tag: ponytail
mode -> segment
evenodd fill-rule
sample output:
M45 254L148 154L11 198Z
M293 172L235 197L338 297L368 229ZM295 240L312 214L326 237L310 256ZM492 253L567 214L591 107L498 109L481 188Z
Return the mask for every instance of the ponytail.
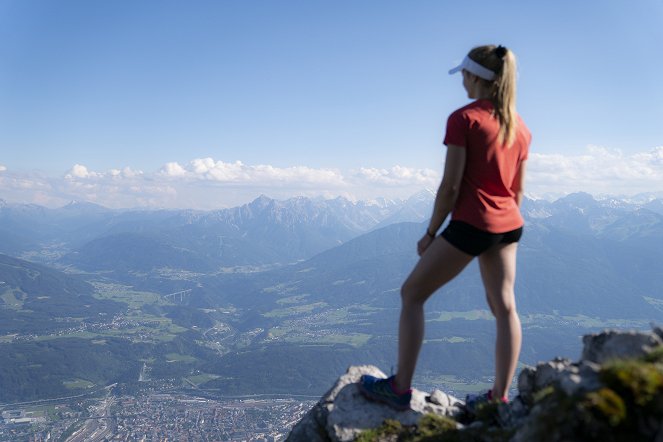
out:
M493 102L495 115L500 123L499 137L500 141L508 146L512 145L515 139L517 123L516 104L516 58L513 52L502 46L487 45L473 48L468 55L470 59L493 71L496 75L494 80L481 80L489 84Z

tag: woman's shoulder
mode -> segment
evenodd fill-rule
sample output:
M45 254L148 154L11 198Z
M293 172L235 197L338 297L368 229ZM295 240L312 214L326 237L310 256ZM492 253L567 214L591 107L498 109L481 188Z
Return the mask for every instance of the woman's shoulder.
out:
M468 114L476 112L482 113L486 111L491 112L494 108L494 107L491 101L486 99L480 99L471 102L464 106L456 110L451 114Z
M530 131L528 127L520 115L521 114L517 114L517 130L525 137L528 142L528 144L531 140L532 136Z
M489 100L477 100L457 109L450 114L449 120L462 120L469 121L480 120L492 116L493 106Z

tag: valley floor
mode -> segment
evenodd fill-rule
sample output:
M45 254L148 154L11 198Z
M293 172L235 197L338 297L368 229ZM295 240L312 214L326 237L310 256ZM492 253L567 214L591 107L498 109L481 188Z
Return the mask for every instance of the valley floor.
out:
M285 439L290 430L312 406L316 402L308 399L280 397L262 398L257 397L214 399L173 392L165 393L145 391L136 395L110 395L95 400L54 402L4 409L0 423L0 441L131 441L135 440L152 441L175 440L206 441L222 440L233 441L280 441Z

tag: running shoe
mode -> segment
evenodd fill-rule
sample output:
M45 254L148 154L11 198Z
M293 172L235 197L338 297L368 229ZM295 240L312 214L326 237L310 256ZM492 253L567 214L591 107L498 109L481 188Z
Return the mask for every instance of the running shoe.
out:
M466 401L465 406L468 411L474 414L478 408L485 404L498 402L503 403L508 403L508 401L505 397L500 400L494 399L492 395L492 391L489 390L485 392L480 394L468 394L466 397Z
M412 395L412 390L410 389L403 393L397 393L393 385L395 375L385 379L376 377L369 375L362 375L359 384L359 388L363 395L368 399L384 403L398 410L406 410L410 409L410 403Z

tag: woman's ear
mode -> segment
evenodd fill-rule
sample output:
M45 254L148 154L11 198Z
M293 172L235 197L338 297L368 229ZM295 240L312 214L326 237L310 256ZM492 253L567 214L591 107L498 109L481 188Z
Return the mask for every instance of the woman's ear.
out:
M463 70L463 74L468 82L471 84L477 84L481 79L477 76L469 71Z

